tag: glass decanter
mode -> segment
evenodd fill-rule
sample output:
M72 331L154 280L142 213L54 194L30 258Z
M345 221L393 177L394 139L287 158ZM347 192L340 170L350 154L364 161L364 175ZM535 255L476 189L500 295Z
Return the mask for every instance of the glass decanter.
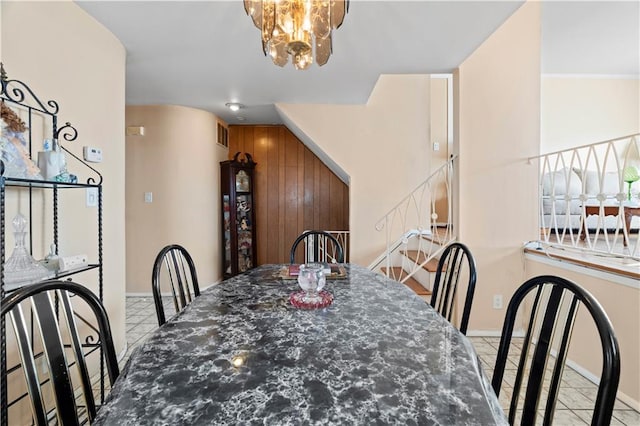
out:
M34 283L54 275L48 270L34 259L27 250L25 244L27 219L19 212L12 221L14 232L15 246L12 254L9 259L5 262L4 268L5 282L5 290L10 290L28 284Z

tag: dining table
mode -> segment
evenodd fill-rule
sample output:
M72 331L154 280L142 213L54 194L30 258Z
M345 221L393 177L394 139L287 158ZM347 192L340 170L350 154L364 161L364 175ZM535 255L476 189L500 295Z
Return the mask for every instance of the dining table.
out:
M287 276L287 265L271 264L257 267L207 288L182 311L156 330L132 353L98 413L95 425L342 425L504 425L508 423L471 342L433 308L405 285L359 265L344 263L344 277L328 278L324 290L334 298L327 307L306 309L291 305L290 295L299 290L297 281Z

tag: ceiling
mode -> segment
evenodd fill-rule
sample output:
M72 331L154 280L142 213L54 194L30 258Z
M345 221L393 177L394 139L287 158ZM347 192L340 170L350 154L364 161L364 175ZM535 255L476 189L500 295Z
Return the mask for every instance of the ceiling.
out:
M172 104L192 107L210 111L230 124L281 124L281 120L274 103L303 103L364 104L380 74L416 74L451 73L496 29L522 5L524 1L376 1L352 0L343 26L333 32L333 54L326 65L297 72L290 63L281 69L262 53L259 31L245 13L242 0L211 1L77 1L79 5L114 34L127 49L126 82L126 102L131 105ZM640 2L545 1L542 6L542 71L546 73L640 75ZM246 106L235 114L225 107L226 102L238 102Z

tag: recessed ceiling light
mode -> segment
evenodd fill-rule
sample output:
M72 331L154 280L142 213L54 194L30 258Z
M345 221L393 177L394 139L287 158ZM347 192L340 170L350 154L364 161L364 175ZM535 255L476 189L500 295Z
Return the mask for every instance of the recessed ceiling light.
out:
M225 106L227 106L231 111L236 112L245 106L239 103L231 102L233 103L226 103Z

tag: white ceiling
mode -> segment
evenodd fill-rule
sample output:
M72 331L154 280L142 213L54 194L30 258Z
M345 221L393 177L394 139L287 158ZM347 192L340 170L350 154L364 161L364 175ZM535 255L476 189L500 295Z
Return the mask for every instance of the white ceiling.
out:
M210 1L79 1L79 5L114 34L127 49L126 104L176 104L211 111L230 124L282 124L274 103L364 104L380 74L449 73L459 65L503 22L522 5L523 1L375 1L353 0L343 24L333 35L333 54L325 66L297 72L290 64L284 68L276 67L262 52L259 31L245 13L242 0ZM640 75L640 2L544 1L542 11L543 51L542 64L544 73ZM247 107L233 114L224 105L228 102L240 102Z

